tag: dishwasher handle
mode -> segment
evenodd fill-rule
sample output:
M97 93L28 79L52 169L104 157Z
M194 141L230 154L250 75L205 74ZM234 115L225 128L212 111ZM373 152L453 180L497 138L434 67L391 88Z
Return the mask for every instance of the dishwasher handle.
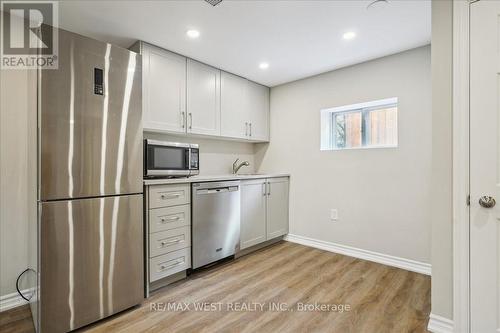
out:
M196 190L196 194L198 195L207 194L215 194L222 193L239 191L239 186L227 186L225 187L218 187L203 189Z

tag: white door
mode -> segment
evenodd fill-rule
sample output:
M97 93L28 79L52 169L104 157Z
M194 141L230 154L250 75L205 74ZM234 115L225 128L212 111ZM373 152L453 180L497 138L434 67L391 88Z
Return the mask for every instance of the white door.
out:
M500 202L490 208L486 208L491 201L487 196L499 201L500 173L500 134L499 130L500 72L500 1L482 0L471 4L470 29L470 189L471 193L470 218L470 280L471 332L478 333L500 332L500 220Z
M266 241L266 179L259 179L256 180L241 181L241 225L240 246L241 250Z
M145 130L149 130L182 133L186 131L185 125L186 119L185 109L186 103L186 58L176 54L145 44L143 54L144 67L143 80L144 87L143 92L144 105L143 116L143 125Z
M248 88L247 99L250 117L250 121L249 136L251 140L260 141L269 141L269 88L260 84L249 82Z
M220 70L193 60L188 59L187 68L187 127L188 133L220 136Z
M226 72L221 72L221 135L227 137L248 139L248 137L250 120L248 114L248 109L246 101L247 97L247 90L248 80Z
M288 203L289 183L288 178L273 178L267 180L267 240L269 240L288 233L288 227L289 223L288 218L289 207Z

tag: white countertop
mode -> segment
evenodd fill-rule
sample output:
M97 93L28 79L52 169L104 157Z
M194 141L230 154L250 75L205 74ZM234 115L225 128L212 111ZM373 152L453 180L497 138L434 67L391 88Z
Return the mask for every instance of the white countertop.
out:
M291 175L289 174L272 173L274 174L239 174L235 175L231 174L221 175L205 175L195 176L187 178L153 179L144 179L144 184L147 185L175 184L184 183L202 182L211 181L241 180L254 179L271 178L284 177L288 177Z

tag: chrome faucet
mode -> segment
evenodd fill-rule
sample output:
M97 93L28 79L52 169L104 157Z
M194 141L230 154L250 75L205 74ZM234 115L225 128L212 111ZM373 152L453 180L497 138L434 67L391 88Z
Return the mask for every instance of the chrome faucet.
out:
M232 166L232 168L233 174L237 174L237 173L241 167L245 166L249 166L251 164L247 161L245 161L241 162L238 166L237 164L239 160L239 158L237 158L234 162Z

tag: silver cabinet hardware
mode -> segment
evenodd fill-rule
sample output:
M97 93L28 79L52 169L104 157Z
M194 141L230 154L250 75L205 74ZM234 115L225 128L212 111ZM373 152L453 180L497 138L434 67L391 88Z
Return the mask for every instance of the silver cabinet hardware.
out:
M251 138L252 134L252 124L250 121L249 126L249 135Z
M184 128L185 128L185 112L182 111L181 114L181 127Z
M245 122L245 136L248 136L248 122Z
M180 217L178 216L174 216L176 217L171 217L167 218L163 217L160 219L161 223L165 223L169 222L176 221L180 220Z
M267 186L265 181L262 185L263 185L263 196L266 196L267 194Z
M170 265L160 265L160 271L162 271L167 270L184 263L184 260L178 260L178 261Z
M170 199L177 198L181 196L181 194L177 193L173 193L175 194L161 194L160 197L162 199Z
M188 112L189 120L189 129L192 129L192 123L193 119L191 111L189 114Z
M479 199L479 203L482 207L487 208L492 208L496 205L496 201L493 197L489 196L483 196Z
M268 196L271 195L271 183L269 182L267 182L268 186L268 193L267 194Z
M161 241L160 243L162 248L163 247L168 246L173 244L177 244L183 242L184 240L179 238L171 241Z

